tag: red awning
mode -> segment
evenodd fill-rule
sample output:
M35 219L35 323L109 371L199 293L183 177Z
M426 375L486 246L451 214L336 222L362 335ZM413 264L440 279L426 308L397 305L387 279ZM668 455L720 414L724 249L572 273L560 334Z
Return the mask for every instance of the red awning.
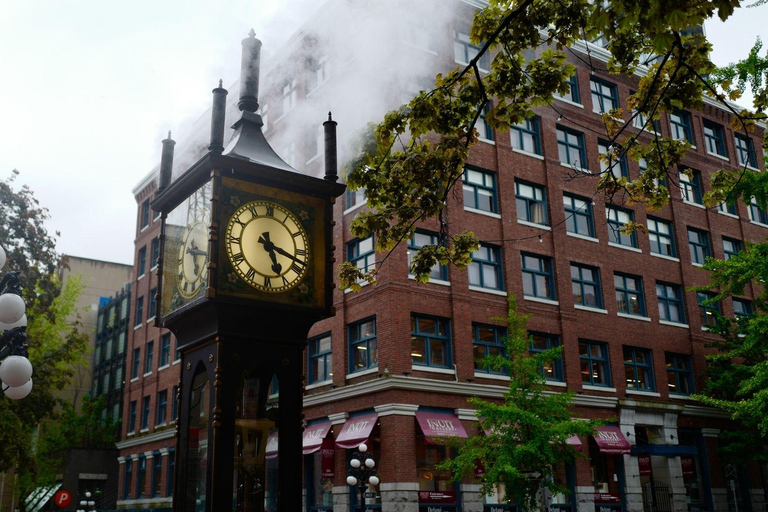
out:
M566 441L567 444L573 446L575 449L580 450L582 449L582 443L579 437L575 435L571 435Z
M336 440L336 447L344 449L353 449L358 447L362 443L367 440L376 422L378 416L377 412L359 416L348 419L342 428Z
M319 451L324 440L332 426L331 422L328 421L320 423L307 426L303 434L303 454L306 455Z
M431 439L450 437L458 437L467 438L468 436L460 421L455 415L448 413L426 412L416 412L416 418L428 442L432 442Z
M275 459L278 455L278 431L274 430L268 435L265 452L265 459Z
M597 428L597 431L593 437L597 444L601 453L612 454L629 454L631 447L629 442L619 428L614 426L603 426Z

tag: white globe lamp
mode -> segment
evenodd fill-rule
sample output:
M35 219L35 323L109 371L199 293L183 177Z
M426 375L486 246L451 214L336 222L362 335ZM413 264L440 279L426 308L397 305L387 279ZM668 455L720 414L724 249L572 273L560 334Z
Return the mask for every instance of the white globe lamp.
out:
M33 370L31 363L26 357L13 355L8 357L0 363L0 379L6 386L17 387L24 385L31 378Z
M346 480L347 484L351 486L355 486L357 483L357 478L353 476L348 476Z
M27 318L25 313L20 320L11 324L0 322L0 332L18 327L27 327Z
M5 293L0 296L0 322L11 324L19 321L25 315L25 305L23 300L20 296L13 293Z
M379 479L377 476L373 475L374 476L369 477L369 483L374 486L378 485L379 483Z
M4 248L0 247L0 268L1 270L4 266L7 260L6 252L5 252Z
M32 379L29 379L24 385L16 387L10 387L3 388L6 396L11 399L17 400L22 399L29 395L32 389L33 385Z

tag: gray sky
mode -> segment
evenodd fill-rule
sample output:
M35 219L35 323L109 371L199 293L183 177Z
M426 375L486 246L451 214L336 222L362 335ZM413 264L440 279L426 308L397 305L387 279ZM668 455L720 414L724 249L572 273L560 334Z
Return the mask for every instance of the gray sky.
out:
M9 0L0 3L0 179L8 178L15 167L21 172L16 185L28 184L51 214L50 229L59 231L58 252L96 259L125 263L132 263L137 209L131 190L159 161L160 142L170 128L177 135L182 124L200 115L210 102L210 91L222 77L226 88L239 76L240 41L253 26L264 45L264 53L277 48L322 1L318 0L229 0L225 3L202 0L135 0L129 3L112 0ZM714 45L714 61L721 65L744 57L758 35L768 42L767 6L740 10L727 23L709 22L705 31Z

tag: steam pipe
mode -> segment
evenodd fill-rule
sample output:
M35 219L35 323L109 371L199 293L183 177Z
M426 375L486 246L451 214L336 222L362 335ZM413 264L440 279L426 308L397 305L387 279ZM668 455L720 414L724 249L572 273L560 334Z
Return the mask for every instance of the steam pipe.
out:
M328 115L328 120L323 123L324 129L325 157L325 180L331 182L336 182L338 179L337 166L337 144L336 129L337 123L332 120L331 111Z
M211 125L211 139L208 147L209 151L219 153L223 152L224 148L223 144L224 138L226 103L226 98L228 91L222 87L222 80L219 80L219 84L218 88L212 90L213 96L213 101Z
M259 106L258 102L259 84L260 60L260 53L262 42L255 38L255 32L251 28L248 38L242 40L241 72L240 81L240 95L238 106L241 111L256 112Z
M158 192L164 190L171 182L173 162L175 141L171 139L171 133L169 130L167 139L162 140L162 150L160 168L160 172L158 188Z

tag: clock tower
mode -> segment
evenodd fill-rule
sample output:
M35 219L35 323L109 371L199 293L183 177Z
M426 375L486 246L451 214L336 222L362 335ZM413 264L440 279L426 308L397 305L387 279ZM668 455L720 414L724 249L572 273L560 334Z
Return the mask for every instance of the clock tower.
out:
M164 143L158 196L151 205L163 218L157 323L175 333L183 359L179 393L174 512L231 510L235 512L301 511L301 493L297 491L296 471L302 466L302 435L303 354L309 330L315 322L333 315L331 301L333 285L332 206L345 187L337 183L335 121L325 121L326 173L324 180L305 175L288 165L272 149L261 132L262 121L258 113L260 43L252 31L243 42L239 120L234 125L234 134L226 149L223 144L226 91L220 86L213 91L211 142L206 153L171 184L173 144L169 137Z

